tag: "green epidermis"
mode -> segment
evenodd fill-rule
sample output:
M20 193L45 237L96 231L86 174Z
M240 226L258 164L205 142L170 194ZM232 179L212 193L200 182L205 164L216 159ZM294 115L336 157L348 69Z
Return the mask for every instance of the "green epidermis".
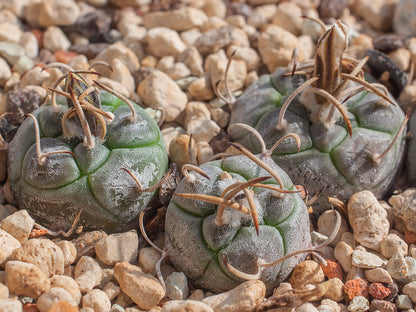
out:
M145 206L153 194L152 192L140 195L134 181L122 168L130 169L139 179L145 188L156 183L161 179L167 168L168 161L163 140L156 124L140 107L134 105L138 117L136 123L124 122L131 111L127 104L110 94L102 91L101 104L103 110L114 114L114 125L110 125L107 129L107 138L102 142L96 137L94 147L89 151L79 139L67 139L62 133L61 119L67 108L64 99L58 98L58 106L54 107L45 104L33 113L40 123L41 149L42 153L60 150L71 151L75 156L68 154L57 154L46 157L44 164L38 165L37 158L33 121L29 118L21 125L15 138L16 142L11 144L9 166L9 179L16 192L18 198L24 197L28 200L34 202L29 194L38 192L42 195L36 200L38 205L47 209L54 201L54 194L59 195L59 188L70 202L77 201L87 208L89 205L91 211L84 211L83 215L94 215L93 220L99 221L101 217L107 220L109 216L114 220L127 220ZM56 206L50 209L58 209L59 204L66 208L67 203L57 200ZM73 209L74 205L70 204L66 209ZM80 198L69 198L78 194ZM80 189L74 187L80 185Z
M305 229L303 234L301 229L308 225L308 215L306 211L306 207L298 194L289 194L279 197L269 190L262 188L254 188L256 206L259 216L259 236L257 236L250 217L230 209L226 209L226 221L224 225L215 224L216 212L216 205L210 204L200 201L174 197L169 206L166 219L167 237L172 247L169 251L171 258L175 262L206 289L218 289L220 283L224 290L235 286L238 279L225 268L223 260L224 255L231 264L248 273L253 273L256 267L255 262L259 257L263 257L267 261L278 259L286 254L308 246L309 242L309 230ZM184 180L178 186L176 193L188 193L211 194L219 197L226 186L236 181L246 181L258 176L269 176L268 173L244 156L235 156L219 161L210 162L201 166L211 179L205 178L193 172L197 179L191 182ZM288 176L269 159L264 159L277 173L283 181L285 189L296 190ZM279 279L280 273L285 274L287 269L287 263L266 271L265 276L273 280ZM227 172L233 177L233 181L225 182L219 178L223 172ZM277 182L273 179L268 179L264 183L278 186Z

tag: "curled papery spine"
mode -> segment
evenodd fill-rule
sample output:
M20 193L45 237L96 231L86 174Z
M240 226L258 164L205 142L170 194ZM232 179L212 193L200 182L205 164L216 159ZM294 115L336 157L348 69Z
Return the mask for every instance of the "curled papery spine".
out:
M130 120L132 122L136 122L137 118L137 115L133 105L129 99L120 93L102 84L97 82L98 81L93 80L94 84L98 86L100 88L112 94L120 99L126 103L129 107L131 111Z
M120 168L123 170L127 172L132 178L136 183L138 188L139 192L152 192L162 186L162 184L166 182L172 173L174 169L170 168L169 170L162 178L162 179L155 184L147 188L143 189L143 187L142 185L136 176L129 170L125 168Z
M337 219L333 230L330 236L322 243L318 245L311 248L296 251L292 253L286 255L276 260L271 262L267 262L263 259L259 258L257 261L257 272L254 274L249 274L241 271L231 265L224 254L223 259L226 267L231 273L240 278L247 280L255 280L260 279L262 272L265 268L270 268L275 266L296 255L304 253L314 253L316 256L318 253L318 259L326 265L325 259L319 256L319 249L328 245L334 240L340 228L341 224L341 217L338 211L334 210L336 214Z
M62 236L66 238L71 236L75 232L79 232L77 231L76 231L78 222L79 222L82 212L82 208L77 214L69 230L67 231L61 230L57 231L53 231L46 228L36 223L35 222L34 228L42 230L46 230L46 234L52 236ZM80 230L82 230L82 226L81 225Z
M218 80L215 84L214 88L213 89L216 96L222 100L231 107L232 107L236 100L231 91L228 81L228 75L231 63L237 51L238 50L234 50L228 60L225 71L224 76L224 83L226 92L226 96L222 95L222 94L219 90L219 85L221 82L221 80Z
M209 176L200 168L190 164L184 164L182 167L182 172L183 176L187 179L188 182L192 182L196 179L191 178L190 174L189 176L189 171L194 171L204 177L209 180L211 180Z
M380 153L375 153L371 154L371 158L372 160L375 164L379 164L382 159L394 146L397 141L401 136L404 130L412 112L412 110L408 109L404 119L399 129L393 139L383 152L379 154Z
M24 117L29 117L33 120L35 129L35 141L36 147L37 159L38 165L44 165L46 161L46 158L52 155L59 154L69 154L75 157L75 154L70 151L65 150L51 151L53 152L43 153L41 150L40 134L39 125L37 120L35 116L29 113L24 115L26 116Z
M238 150L242 152L242 153L266 171L274 178L279 185L282 190L284 188L284 184L282 180L278 175L269 165L253 154L247 149L240 144L236 143L230 143L230 145L234 147Z
M140 213L139 218L139 228L142 235L148 244L155 249L161 253L161 257L160 258L157 262L155 266L156 274L158 278L158 279L165 291L166 293L166 287L161 270L161 264L163 261L167 256L167 252L156 245L148 236L145 230L144 223L144 218L145 212L149 209L145 209Z
M248 131L256 137L261 146L261 153L264 154L267 152L266 144L265 143L263 138L259 132L254 128L246 124L240 123L233 123L235 124L231 124L228 128L228 133L232 132L233 129L238 128L242 128Z

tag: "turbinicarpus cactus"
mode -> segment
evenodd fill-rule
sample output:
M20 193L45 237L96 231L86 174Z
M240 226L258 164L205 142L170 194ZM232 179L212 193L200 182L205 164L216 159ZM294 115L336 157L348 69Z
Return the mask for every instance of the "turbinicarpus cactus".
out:
M208 162L198 167L187 165L183 167L185 177L179 184L167 210L165 226L165 253L176 268L185 273L193 285L215 292L223 292L235 287L245 279L261 279L266 285L268 294L281 282L286 279L298 262L302 260L311 249L311 243L308 210L297 190L286 173L276 165L267 152L259 155L254 155L239 144L233 144L242 154Z
M9 146L8 177L16 199L21 209L27 209L36 220L51 229L60 230L69 228L75 217L81 211L80 223L87 229L101 229L111 232L124 231L137 225L138 215L148 204L160 180L166 172L168 160L163 140L157 124L145 111L122 96L95 82L93 87L81 76L82 72L72 70L58 80L56 85L65 78L64 92L54 89L51 103L36 110L23 122ZM128 173L133 172L140 183L139 187ZM96 85L111 92L98 92ZM56 99L55 93L61 94L61 98ZM86 74L97 74L88 70Z
M292 69L279 68L271 75L264 75L249 87L246 91L232 106L230 123L244 123L253 127L261 134L268 146L290 131L300 136L301 144L299 154L294 140L289 141L273 153L272 157L287 173L296 184L305 185L309 192L316 193L322 191L322 195L314 207L318 212L327 208L325 196L335 196L346 201L354 192L364 189L370 190L379 198L385 194L401 164L404 145L404 136L407 118L383 85L367 82L362 69L366 59L359 62L343 56L347 43L347 27L338 21L323 34L316 46L314 62L296 68L295 61ZM245 130L237 129L230 132L234 139L253 151L259 151L259 146L254 136Z

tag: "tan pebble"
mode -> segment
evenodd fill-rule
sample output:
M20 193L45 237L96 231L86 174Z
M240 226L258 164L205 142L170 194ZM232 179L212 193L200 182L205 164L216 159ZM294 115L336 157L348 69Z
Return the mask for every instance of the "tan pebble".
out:
M362 191L354 194L350 199L348 203L348 210L349 222L353 230L355 240L364 246L376 250L380 250L380 243L388 234L390 225L387 219L387 213L379 203L374 194L369 191Z
M13 251L21 247L21 245L19 241L14 237L12 235L1 229L0 230L0 265L2 265L9 259L12 254Z
M227 8L225 4L222 0L205 0L207 1L203 1L203 6L202 4L201 9L209 16L216 16L221 18L224 19L226 15Z
M185 7L178 9L174 10L162 11L156 11L150 12L144 15L144 26L148 29L159 27L166 27L178 31L185 31L193 28L202 26L207 19L206 14L202 10L192 7Z
M380 249L383 256L387 258L390 258L394 253L398 252L403 255L401 256L406 256L408 253L408 247L407 243L396 234L389 234L381 241L380 245Z
M2 283L0 283L0 299L5 299L9 297L9 290L7 286Z
M117 41L119 42L114 43L98 54L92 62L100 60L100 61L104 61L110 64L113 60L113 59L117 58L123 62L130 71L130 73L135 73L140 68L140 64L138 58L131 49L127 48L121 41ZM105 72L105 69L102 70L103 75L108 76L111 72ZM100 73L102 68L100 67Z
M201 54L205 56L214 53L216 53L219 49L224 48L230 45L234 45L244 47L248 47L250 46L247 34L242 30L233 26L227 25L219 28L213 29L206 31L199 37L195 43L195 46Z
M64 265L65 267L74 263L76 259L77 255L77 251L75 246L71 241L63 240L56 243L56 245L62 250L64 258Z
M138 236L136 231L132 230L124 233L119 233L110 235L98 241L95 245L95 249L98 259L108 265L113 266L116 262L126 261L131 263L136 261L138 253Z
M344 242L339 242L341 243L338 243L334 250L334 255L337 260L341 265L343 269L346 273L350 272L350 271L352 267L352 261L351 256L353 252L353 248L351 246Z
M34 238L29 240L21 247L13 251L12 256L13 259L34 264L40 269L49 277L55 274L64 274L64 258L62 250L54 243L48 239L38 238Z
M358 250L354 250L351 256L352 264L353 266L365 269L370 269L380 267L386 264L386 261L382 259L375 254L370 252Z
M204 33L208 31L218 29L220 28L228 25L228 23L224 20L216 16L212 16L207 19L207 21L202 25L203 26L199 29Z
M329 299L324 299L321 301L321 305L323 305L327 306L331 308L333 312L341 312L341 309L337 302L333 300Z
M146 38L148 45L149 52L153 55L159 57L170 55L174 56L176 58L179 54L185 50L186 46L178 34L175 30L164 27L157 27L150 29L147 33Z
M199 29L195 28L187 31L183 31L180 35L185 44L189 47L190 47L194 46L196 42L201 35L201 33ZM202 64L201 65L202 67Z
M158 59L155 57L151 55L148 55L142 59L141 62L142 67L147 67L152 68L156 67L157 63L158 63Z
M76 265L74 273L74 277L79 286L82 293L86 293L92 290L96 286L100 284L103 274L103 270L95 259L91 257L87 256L82 256Z
M410 51L404 48L400 48L398 49L393 51L388 54L389 56L399 69L403 71L407 71L409 68L411 57Z
M272 72L278 67L287 66L292 56L293 49L298 46L298 41L297 37L282 28L275 25L268 25L261 33L258 42L258 47L263 63L266 64L269 71ZM303 59L303 55L299 54L298 60L301 62Z
M201 301L210 306L214 311L219 312L223 312L227 311L231 312L235 311L244 312L252 311L255 305L260 302L265 298L266 288L265 284L258 280L254 281L249 281L245 282L231 290L227 292L209 297L206 298Z
M69 303L69 304L73 306L77 306L77 304L71 295L64 288L58 287L52 287L47 291L40 296L37 301L37 306L40 312L49 312L54 304L59 302L61 301L65 301Z
M360 279L364 279L364 270L361 268L354 266L352 266L352 268L349 273L348 271L347 277L347 281L349 280Z
M94 309L94 312L109 312L111 308L111 303L105 292L99 289L94 289L82 297L82 306L85 307L90 307Z
M408 273L408 266L406 261L402 254L396 251L388 261L386 267L386 269L392 278L400 280L401 279L405 279Z
M364 271L365 277L369 282L376 283L393 283L393 280L387 270L386 270L382 268L377 268L373 269Z
M28 71L23 75L22 75L20 83L20 88L24 89L26 86L31 85L41 86L42 84L50 75L47 71L42 71L42 68L37 66Z
M192 300L172 300L165 303L162 309L162 312L177 312L188 311L209 312L214 312L214 310L208 305L207 304L200 301Z
M130 305L134 304L133 300L126 294L122 291L121 291L117 297L115 303L119 305L124 308Z
M350 7L353 13L362 18L366 21L373 27L378 30L385 31L391 28L392 20L395 6L396 2L380 0L375 0L370 3L364 0L357 0L359 1L354 1L352 6Z
M190 163L188 152L189 140L190 136L186 134L182 134L177 137L177 138L172 140L170 145L169 148L169 154L171 158L170 160L178 165L179 170L181 170L182 166L185 164Z
M235 27L242 28L245 24L245 20L244 16L240 15L231 15L227 17L226 17L225 21L230 25Z
M185 110L187 102L187 97L177 84L164 73L158 70L155 70L148 75L139 85L136 92L141 96L145 104L155 109L162 108L164 109L165 117L165 122L173 121L181 112Z
M11 293L18 295L28 296L33 298L37 298L44 292L48 290L50 286L50 282L46 274L42 271L36 266L32 264L19 261L9 261L6 263L5 270L6 274L5 279L5 283Z
M293 271L289 279L289 283L291 284L294 289L302 289L304 285L309 284L317 284L321 283L325 280L325 276L319 264L311 260L307 260L298 264Z
M296 312L318 312L319 310L311 303L308 302L303 304L296 309Z
M209 143L205 141L200 141L202 142L197 142L196 146L197 150L197 163L200 165L208 161L214 156L214 152L213 149Z
M79 286L76 281L72 278L67 276L61 275L55 275L50 278L51 288L54 287L59 287L65 289L72 297L77 305L80 303L81 297L81 293L79 287Z
M132 265L127 262L120 262L115 265L114 270L114 275L124 293L125 293L140 307L144 309L151 309L164 297L165 291L159 281L151 275L143 273L139 267Z
M211 82L214 89L218 80L222 82L218 86L219 90L223 91L224 87L225 79L227 79L228 85L230 90L233 91L241 89L244 85L247 73L246 63L242 60L234 59L233 60L230 65L227 77L225 77L225 72L228 61L225 51L221 49L217 52L208 56L205 61L204 70L209 73L211 77Z
M188 300L193 300L202 301L200 300L204 299L205 295L203 291L204 290L199 289L195 289L195 290L191 292L191 293L187 299Z
M288 31L297 36L300 35L302 23L302 14L303 16L302 10L298 5L292 2L283 2L278 5L275 13L272 20L272 23L278 26L283 28Z
M3 219L0 224L1 228L16 238L23 245L29 238L29 236L35 223L35 221L31 218L26 210L20 210Z
M58 302L53 304L50 310L47 311L50 312L79 312L79 310L77 306L74 306L69 303L65 301L60 301Z
M190 70L192 75L200 76L203 72L204 71L202 65L203 65L203 61L202 57L199 52L195 47L192 46L187 48L178 56L178 61L184 63Z
M135 82L133 77L130 72L128 67L125 65L123 61L117 58L115 58L110 64L113 69L109 78L119 83L124 86L130 94L135 92Z
M110 300L110 301L117 297L120 293L121 290L119 286L113 282L109 281L111 282L106 283L103 289L103 290L106 294Z
M192 97L196 100L201 101L207 101L213 99L215 96L214 92L211 85L211 81L209 73L204 73L201 77L195 80L189 85L188 90L188 91Z
M185 114L186 114L185 119L184 125L185 127L186 128L191 120L196 119L211 119L211 115L209 110L207 106L204 102L195 101L191 101L186 105Z
M205 119L199 118L201 119L195 119L190 121L188 124L186 129L188 133L192 134L193 137L196 142L208 142L218 134L220 133L221 129L213 120L209 119Z
M14 312L23 311L23 306L20 300L14 299L10 299L6 298L8 299L0 299L0 311L5 312Z
M325 293L324 298L330 299L336 302L339 302L343 300L344 298L344 293L343 288L344 284L341 280L337 278L332 278L334 279L330 279L331 283L331 286L327 292Z
M402 293L409 296L413 303L416 303L416 280L405 285L404 286L402 290Z
M35 35L29 31L27 31L22 33L19 44L24 48L27 56L31 58L34 58L38 56L39 52L39 45Z
M55 26L48 26L45 31L43 37L43 45L44 47L52 52L56 52L62 50L66 51L67 50L68 50L71 45L71 43L64 33L59 27Z
M146 247L139 250L138 264L145 274L146 273L154 274L155 272L155 266L157 262L160 258L161 257L161 253L159 251L152 247Z

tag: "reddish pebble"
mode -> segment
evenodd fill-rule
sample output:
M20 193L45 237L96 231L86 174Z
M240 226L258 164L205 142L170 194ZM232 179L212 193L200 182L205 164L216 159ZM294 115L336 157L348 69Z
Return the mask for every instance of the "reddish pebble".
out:
M55 51L54 56L57 62L65 63L65 64L67 63L76 56L77 56L77 53L72 51L68 51L60 50L56 52Z
M408 230L407 231L406 229L404 238L406 243L409 244L416 244L416 233Z
M29 238L33 238L45 235L49 232L45 229L33 229L30 234L29 237Z
M327 266L324 266L321 262L321 267L325 275L328 279L337 278L341 280L342 282L343 278L343 272L342 268L340 264L334 260L326 260L327 264Z
M369 287L369 292L370 294L373 298L381 300L385 298L391 294L391 291L381 283L371 283Z
M38 43L39 49L40 51L43 47L43 38L44 34L42 30L38 29L32 29L30 32L34 35L35 35L36 38Z
M369 293L368 288L369 286L367 281L359 278L357 279L347 281L344 285L344 291L346 294L348 299L351 300L357 296L369 297L368 296Z
M37 307L37 304L31 303L27 303L23 305L23 312L37 312L39 311Z

